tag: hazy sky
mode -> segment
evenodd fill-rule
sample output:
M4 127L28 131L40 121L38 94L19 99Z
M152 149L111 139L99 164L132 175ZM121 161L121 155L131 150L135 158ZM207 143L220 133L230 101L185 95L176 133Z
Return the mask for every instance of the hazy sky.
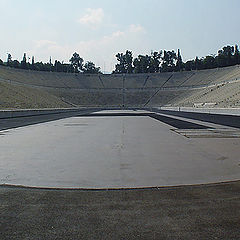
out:
M119 52L124 52L128 49L133 51L134 55L141 54L150 54L151 50L159 51L160 49L173 50L180 48L184 60L205 56L209 54L216 54L217 50L228 44L240 44L240 15L240 0L234 0L84 0L43 0L39 1L31 0L0 0L0 26L1 30L0 47L0 58L6 62L7 52L11 53L14 59L21 60L24 52L30 57L35 55L35 61L48 61L50 56L57 60L68 62L73 52L77 51L86 61L90 60L107 72L111 71L116 63L115 54Z

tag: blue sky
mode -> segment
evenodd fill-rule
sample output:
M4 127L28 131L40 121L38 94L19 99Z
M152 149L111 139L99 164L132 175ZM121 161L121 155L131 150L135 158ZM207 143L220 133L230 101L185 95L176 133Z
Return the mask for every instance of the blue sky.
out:
M34 55L37 61L48 61L50 56L57 60L68 62L73 52L77 51L86 61L91 60L107 72L111 71L116 61L115 54L127 50L132 50L135 57L139 54L150 54L151 50L158 51L162 49L171 50L180 48L184 60L205 56L209 54L216 54L217 50L228 44L240 44L239 18L240 6L239 0L123 0L90 0L86 1L78 0L43 0L39 1L27 0L0 0L0 25L2 32L0 40L0 58L6 60L7 52L11 53L14 59L21 60L24 52L30 57Z

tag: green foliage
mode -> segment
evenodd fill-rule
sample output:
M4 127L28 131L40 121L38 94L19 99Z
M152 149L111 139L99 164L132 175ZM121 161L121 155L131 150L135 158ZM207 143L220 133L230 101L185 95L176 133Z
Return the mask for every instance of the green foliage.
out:
M240 64L240 55L238 45L232 46L228 45L219 50L217 56L213 55L209 55L205 57L200 59L197 57L193 60L189 60L185 63L182 61L182 57L179 48L176 55L175 50L169 51L166 50L158 52L151 52L151 55L138 55L138 57L133 60L133 65L131 71L127 71L126 56L128 52L130 52L132 57L132 52L127 51L126 54L120 53L116 55L117 59L119 62L116 67L113 73L148 73L181 71L183 70L188 71L195 70L210 69L220 67L232 66L233 65Z
M119 63L115 66L115 71L114 69L113 73L153 73L160 72L179 71L183 69L184 65L182 61L182 58L180 54L180 50L178 50L178 56L173 50L171 51L164 51L154 52L152 51L150 56L148 55L140 55L132 61L132 52L131 52L127 50L126 54L120 53L117 54L116 57Z
M19 62L16 60L12 60L12 57L10 53L9 53L7 58L7 62L5 64L1 59L0 61L0 65L3 65L11 67L25 69L29 69L38 71L59 72L73 73L77 73L81 71L85 73L94 74L101 73L100 71L100 67L96 67L94 63L89 61L84 64L86 65L83 64L83 60L79 55L79 54L75 52L70 60L71 64L61 62L57 60L55 60L54 66L52 63L51 56L48 63L39 62L35 62L34 55L32 58L31 63L27 62L27 58L26 53L24 53L23 58L21 62Z
M100 71L100 67L96 67L94 63L89 61L85 63L83 67L83 73L93 74L97 74L101 73Z
M47 71L72 73L77 73L80 71L88 73L101 73L100 71L100 67L95 67L95 64L91 62L87 62L83 67L83 59L75 52L70 60L71 64L61 62L57 60L55 61L54 66L51 61L51 56L48 63L39 62L35 62L34 55L32 58L31 63L27 62L27 58L26 53L24 53L22 61L20 62L16 60L12 60L12 56L9 52L7 57L7 61L5 64L1 59L0 61L0 65L9 66L9 67L25 69L29 69L39 71Z
M177 60L176 65L176 69L177 71L181 71L183 68L183 63L182 58L180 53L180 49L178 49Z
M23 58L23 60L21 62L21 68L23 69L27 69L27 62L26 53L24 53Z
M217 67L217 63L215 57L213 56L207 56L203 59L202 64L203 62L203 68L206 69L216 68Z
M162 54L162 51L158 52L152 52L150 56L139 55L138 57L133 60L132 52L128 50L127 50L125 54L121 53L116 54L117 61L119 62L115 67L115 71L114 69L113 73L139 73L158 72L160 69L160 62Z
M7 61L7 66L11 66L12 58L11 54L9 53L8 52Z
M120 63L116 64L115 68L114 73L132 73L133 71L133 61L132 52L128 50L127 50L125 54L121 53L119 53L116 55L117 61Z
M195 61L194 60L190 60L185 63L184 64L184 69L187 71L195 70L196 69L195 66Z
M162 51L158 52L153 52L152 50L151 55L150 62L149 71L149 72L154 73L154 72L158 72L160 71L160 67L162 55L163 53Z
M234 64L240 64L240 53L239 52L238 45L235 45L234 56Z
M78 73L83 70L83 60L77 52L75 52L70 60L69 60L73 68L75 73Z
M20 68L21 66L21 64L16 60L15 60L11 62L11 66L15 68Z
M146 73L150 72L151 57L147 55L146 56L140 55L136 58L135 58L133 63L134 67L134 73Z
M183 70L187 71L207 69L230 66L240 64L240 55L238 45L232 46L227 45L218 51L217 55L209 55L200 59L197 57L193 60L188 60L185 64L182 60L182 57L180 53L180 49L178 49L177 54L174 50L170 51L165 50L157 52L152 51L150 55L139 55L134 60L132 51L127 50L125 53L118 53L116 56L118 62L113 73L125 74L136 73L148 73L181 71ZM21 62L12 59L12 55L8 52L7 58L7 62L3 62L0 58L0 65L2 65L17 68L28 69L40 71L67 72L65 73L77 73L81 72L91 74L96 74L100 73L100 67L96 67L93 62L89 61L84 64L84 61L76 51L70 59L70 64L61 62L57 60L55 61L54 66L51 62L51 57L49 63L35 62L34 57L32 57L31 63L27 61L26 53L24 53L23 58Z
M174 50L170 51L164 51L163 57L162 60L163 60L162 65L162 71L165 72L173 72L175 70L176 66L177 56Z

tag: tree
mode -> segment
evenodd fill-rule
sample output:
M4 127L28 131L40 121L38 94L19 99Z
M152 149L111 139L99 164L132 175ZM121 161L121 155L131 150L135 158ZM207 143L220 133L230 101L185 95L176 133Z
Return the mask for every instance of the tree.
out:
M83 68L83 72L85 73L92 74L96 74L101 73L100 71L100 67L96 67L94 63L89 61L85 63Z
M222 48L222 49L218 51L218 56L216 58L217 62L219 67L223 67L232 65L234 64L233 55L234 51L234 47L229 45Z
M235 46L234 55L234 64L240 64L240 56L239 51L237 43Z
M153 73L158 72L160 71L160 67L162 55L163 52L162 51L158 52L153 52L152 50L151 55L150 64L149 68L149 72Z
M195 60L195 68L196 70L200 70L201 68L201 59L200 61L198 57L196 57Z
M57 60L55 60L54 67L54 71L57 72L62 72L63 70L63 68L61 62Z
M74 73L75 69L74 71L73 65L65 63L62 63L63 72L70 73Z
M140 55L136 58L135 58L133 63L134 67L134 73L146 73L150 72L151 60L151 56L145 55L147 56L141 55Z
M32 56L32 65L34 65L34 56Z
M11 66L12 61L12 57L10 53L8 53L7 56L7 66Z
M180 49L178 49L177 58L176 66L177 70L177 71L181 71L183 68L183 63L182 58L180 53Z
M177 56L174 50L170 51L164 51L163 57L162 70L164 72L170 72L174 71L174 70L176 66L175 64L177 59Z
M226 57L223 55L223 51L221 50L218 51L218 56L216 58L217 63L218 67L223 67L227 65Z
M23 58L22 62L21 60L21 65L20 65L22 69L27 69L27 62L26 53L24 53Z
M119 62L119 63L115 65L115 68L114 73L125 73L125 69L124 64L125 66L124 62L124 58L123 53L120 53L116 54L117 61Z
M15 60L13 62L12 60L11 66L15 68L20 68L21 67L19 61Z
M145 57L141 55L139 55L137 59L136 57L133 62L134 70L133 69L134 73L143 73L142 66L141 65L141 61L142 57Z
M133 65L132 67L133 59L132 52L128 50L127 50L125 54L125 61L126 67L125 65L126 69L127 74L128 73L132 73L133 71Z
M74 73L78 73L78 72L83 70L83 60L77 52L75 52L70 60L69 60L74 70Z
M51 57L50 55L49 63L50 69L50 73L52 70L52 66L53 66Z
M191 60L187 61L184 65L185 70L188 71L195 70L196 69L195 66L195 61L194 60Z
M117 60L119 63L115 65L115 68L114 73L132 73L133 71L133 59L132 52L128 50L127 50L125 54L121 53L118 53L116 56Z
M203 62L203 68L206 69L210 69L215 68L217 67L217 63L215 57L213 56L207 56L203 59L202 64Z
M32 59L30 67L32 70L35 70L35 63L34 56L32 56Z

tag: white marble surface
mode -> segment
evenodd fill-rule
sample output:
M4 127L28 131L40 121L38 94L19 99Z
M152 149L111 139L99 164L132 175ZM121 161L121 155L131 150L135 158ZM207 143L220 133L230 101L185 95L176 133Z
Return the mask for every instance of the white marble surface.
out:
M231 139L217 138L189 139L171 130L173 127L148 117L129 117L74 117L0 132L0 184L6 184L43 187L88 188L116 188L164 186L218 182L240 179L240 138Z

